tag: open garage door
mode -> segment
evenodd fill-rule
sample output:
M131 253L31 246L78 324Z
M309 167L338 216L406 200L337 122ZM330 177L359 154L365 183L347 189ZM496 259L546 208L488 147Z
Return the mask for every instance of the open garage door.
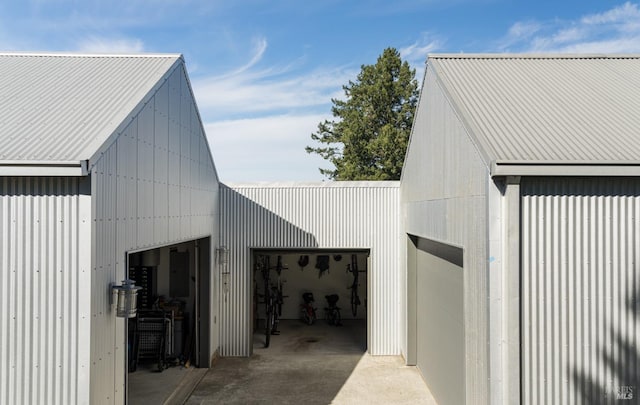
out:
M293 323L311 328L317 324L334 326L332 334L350 333L361 342L363 351L366 351L367 334L368 274L369 250L269 250L253 249L252 254L253 275L252 282L252 301L251 314L254 336L253 347L265 347L282 332L284 323Z
M128 403L161 403L171 395L190 368L199 366L208 367L209 351L210 288L211 250L210 237L128 254L128 277L142 288L138 293L138 309L137 316L128 320L127 331Z

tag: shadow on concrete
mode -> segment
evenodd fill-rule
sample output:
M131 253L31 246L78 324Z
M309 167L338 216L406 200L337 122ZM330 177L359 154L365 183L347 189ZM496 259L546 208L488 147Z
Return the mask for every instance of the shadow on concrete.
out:
M639 336L635 333L637 323L640 321L636 303L639 291L628 295L620 317L632 321L626 324L632 329L626 335L609 322L607 333L612 336L610 345L599 347L600 355L597 361L599 367L594 371L597 375L593 375L587 370L574 368L572 372L573 383L577 390L579 403L590 404L640 404L640 349L638 345ZM607 381L603 381L603 374L607 375Z
M186 404L328 404L332 402L351 375L365 353L366 341L366 333L362 334L362 329L366 329L366 322L361 320L346 320L343 327L336 327L320 322L309 326L297 320L282 321L281 327L282 333L273 337L269 348L261 348L258 343L251 358L221 358L202 380ZM253 338L260 342L261 335L257 332ZM355 340L352 336L364 336L365 340Z
M367 337L362 337L359 341L353 336L365 336L361 333L366 327L365 320L344 320L344 327L336 327L320 322L313 325L307 325L295 320L283 321L281 335L275 336L269 349L256 349L252 358L221 358L215 367L209 370L187 402L188 405L238 404L293 404L312 405L319 404L416 405L436 405L434 399L417 369L405 365L401 356L371 356L363 351Z

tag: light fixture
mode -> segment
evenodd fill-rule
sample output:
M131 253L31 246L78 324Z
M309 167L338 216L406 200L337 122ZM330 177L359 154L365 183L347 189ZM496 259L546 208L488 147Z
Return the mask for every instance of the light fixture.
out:
M226 265L228 262L228 257L229 251L227 247L225 246L221 246L217 248L218 264L221 265Z
M222 286L225 299L229 291L230 279L230 274L228 269L229 251L227 247L223 245L216 249L217 254L218 264L220 270Z
M114 300L116 304L116 316L126 318L135 318L137 311L137 292L143 287L136 286L133 280L126 279L122 281L122 285L112 285L112 294L117 296Z

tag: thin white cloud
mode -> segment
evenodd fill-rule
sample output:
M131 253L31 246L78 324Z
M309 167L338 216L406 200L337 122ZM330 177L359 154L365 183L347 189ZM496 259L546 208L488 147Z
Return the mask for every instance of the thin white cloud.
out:
M205 124L205 129L215 162L222 181L267 181L284 180L313 181L324 180L318 169L322 167L327 168L331 165L319 156L307 154L304 149L306 145L312 145L311 133L315 132L318 123L329 117L321 114L311 114L307 115L276 115L262 118L219 121ZM262 168L259 175L256 174L256 168Z
M421 39L408 46L400 48L399 50L401 57L412 65L424 65L427 55L442 48L444 43L441 39L433 37L434 36L425 33Z
M583 40L589 35L588 31L581 27L571 27L566 29L562 29L553 35L552 43L574 43L579 42Z
M524 22L517 22L510 27L508 35L515 38L529 38L541 29L540 24L534 21L526 21Z
M229 75L236 75L244 72L248 70L257 64L262 58L267 48L267 40L264 38L258 38L254 40L254 54L250 61L233 72Z
M640 11L637 5L630 2L627 2L622 5L602 13L593 14L582 17L581 23L587 25L592 25L615 24L627 21L638 21L640 18Z
M627 2L602 12L586 15L570 21L557 20L540 22L536 21L516 22L498 45L499 51L524 52L596 53L627 53L640 51L640 9L636 3Z
M322 107L328 111L331 98L339 97L342 93L341 86L354 77L355 73L349 69L339 67L331 69L318 69L311 72L294 75L274 68L257 71L244 70L239 73L197 78L193 80L195 93L199 108L206 111L205 115L220 116L227 114L239 114L277 112L298 110L310 107Z
M138 39L120 38L108 38L92 36L80 41L77 45L77 50L81 52L92 53L137 53L144 52L144 45L142 41Z
M530 38L542 29L542 25L534 21L526 21L524 22L517 22L510 27L508 34L509 37L514 39L519 40Z
M515 44L517 44L528 41L538 32L543 28L540 23L533 21L520 21L512 24L504 38L499 41L498 47L502 50L508 49Z
M567 53L631 53L640 52L640 34L632 37L589 42L583 42L565 46L561 51Z

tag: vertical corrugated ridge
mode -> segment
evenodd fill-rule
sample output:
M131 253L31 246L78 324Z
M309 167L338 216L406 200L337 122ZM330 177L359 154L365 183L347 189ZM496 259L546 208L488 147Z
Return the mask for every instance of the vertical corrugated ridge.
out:
M340 186L328 187L291 186L287 187L268 186L262 187L251 186L231 188L226 186L221 187L220 200L221 214L220 243L229 247L229 292L221 291L222 318L221 337L221 355L226 356L249 356L251 349L251 324L250 315L252 269L250 253L252 248L330 249L359 248L370 248L372 268L368 270L372 288L369 294L372 335L369 349L372 354L396 354L400 353L399 289L399 189L396 183L388 183L388 187L368 187L346 182Z
M79 180L75 178L5 178L0 179L0 228L3 232L0 241L0 304L3 309L0 313L0 403L64 404L77 403L78 360L77 327L79 312L78 279L80 271L77 244L79 237Z
M637 332L640 324L636 307L638 288L638 235L640 226L640 181L633 179L575 179L525 181L522 196L523 306L523 360L522 364L523 402L527 404L549 403L614 404L629 386L637 398L639 357L637 350L640 336Z
M446 78L440 77L441 68L430 60L425 77L424 91L416 115L410 148L406 157L401 189L404 214L403 230L405 234L438 241L460 247L464 249L465 367L464 381L460 385L465 391L467 400L482 404L490 401L490 388L492 377L489 372L491 365L489 335L490 316L489 301L491 294L488 284L492 264L486 260L495 253L489 251L490 223L486 213L490 212L488 192L495 185L489 175L486 145L480 145L470 132L465 116L456 105L451 93L457 91L445 85L450 71L441 72ZM472 80L459 85L473 85ZM480 107L474 104L469 110Z
M184 70L180 67L175 70L117 138L95 163L91 173L93 228L92 253L93 263L91 285L80 288L91 288L91 333L89 339L91 358L91 403L122 403L125 399L125 381L126 369L124 353L126 349L125 320L115 317L110 303L109 286L113 283L119 283L126 275L126 252L152 248L212 236L212 245L217 247L218 183L209 153L201 153L202 146L206 141L193 98L182 95L188 87ZM212 306L212 330L216 330L217 308ZM217 336L211 336L212 342L201 343L217 345ZM213 283L217 283L217 273L212 273ZM211 302L216 303L215 294Z

